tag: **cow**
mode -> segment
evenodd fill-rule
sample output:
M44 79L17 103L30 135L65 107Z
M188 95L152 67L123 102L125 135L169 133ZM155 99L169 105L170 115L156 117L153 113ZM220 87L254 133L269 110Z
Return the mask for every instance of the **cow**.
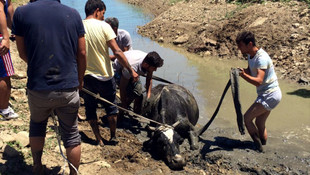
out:
M188 90L181 86L174 84L164 85L160 84L153 88L151 96L148 100L144 102L142 109L142 115L158 122L170 125L177 124L174 128L171 127L159 126L153 123L156 127L155 132L153 132L151 137L143 145L145 149L151 152L155 152L157 156L164 159L167 165L172 169L182 169L186 164L185 159L181 156L179 146L186 137L189 141L191 149L198 149L198 137L195 131L195 126L199 117L199 111L197 103L193 95Z

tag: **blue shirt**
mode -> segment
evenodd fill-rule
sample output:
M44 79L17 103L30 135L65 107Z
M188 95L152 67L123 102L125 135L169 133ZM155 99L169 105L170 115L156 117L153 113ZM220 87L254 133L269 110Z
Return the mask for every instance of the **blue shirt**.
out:
M257 52L255 56L252 58L251 59L249 55L248 57L248 61L250 72L253 77L256 77L257 75L257 69L264 69L265 71L265 77L264 75L263 83L259 86L257 88L257 94L260 95L265 93L269 93L274 91L278 89L279 84L278 83L277 78L272 61L270 57L264 50L260 48Z
M27 72L28 76L27 88L31 90L57 90L73 88L79 85L78 79L77 62L77 58L78 38L85 33L83 26L82 20L78 12L74 9L61 4L56 0L38 0L38 1L19 7L15 10L13 20L12 33L18 36L24 37L24 40L27 54L28 64Z

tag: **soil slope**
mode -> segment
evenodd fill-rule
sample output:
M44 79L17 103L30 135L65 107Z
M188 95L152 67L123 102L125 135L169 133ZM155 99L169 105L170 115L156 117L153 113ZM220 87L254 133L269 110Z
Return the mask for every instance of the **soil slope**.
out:
M310 11L307 4L301 2L293 1L288 3L268 2L261 4L249 4L241 5L230 4L220 1L194 0L181 1L175 4L168 3L167 0L156 1L128 0L129 3L141 6L152 12L157 17L146 25L140 27L138 32L142 35L150 38L158 42L170 43L182 47L190 52L197 53L203 57L214 56L229 59L235 57L243 59L241 54L238 50L235 41L237 33L243 30L249 30L254 32L256 36L258 46L264 48L270 55L279 74L279 78L292 80L301 84L309 84L310 78Z

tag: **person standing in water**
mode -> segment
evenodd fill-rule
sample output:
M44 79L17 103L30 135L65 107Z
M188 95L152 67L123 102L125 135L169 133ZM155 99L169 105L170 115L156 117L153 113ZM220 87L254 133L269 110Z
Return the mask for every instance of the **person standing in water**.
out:
M257 150L263 153L263 149L262 145L265 145L267 141L267 132L265 124L267 119L270 114L271 110L275 108L279 103L282 97L282 95L272 61L270 57L263 49L256 46L255 37L253 33L249 31L243 31L238 34L236 38L236 42L238 47L242 54L247 54L248 66L247 68L240 68L240 75L243 79L257 87L256 88L258 96L255 101L246 112L244 116L245 125L250 135L253 140ZM255 118L255 124L252 122Z

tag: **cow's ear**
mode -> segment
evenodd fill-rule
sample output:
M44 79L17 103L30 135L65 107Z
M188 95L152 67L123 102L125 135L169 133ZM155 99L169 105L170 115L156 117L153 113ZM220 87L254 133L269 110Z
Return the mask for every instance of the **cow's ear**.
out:
M143 143L143 150L146 151L150 151L152 147L153 141L154 140L150 139L146 141Z
M180 145L184 142L184 138L180 137L178 142Z
M174 136L174 141L175 139L178 144L182 144L184 140L184 138L183 138L176 132L175 131L173 138Z

